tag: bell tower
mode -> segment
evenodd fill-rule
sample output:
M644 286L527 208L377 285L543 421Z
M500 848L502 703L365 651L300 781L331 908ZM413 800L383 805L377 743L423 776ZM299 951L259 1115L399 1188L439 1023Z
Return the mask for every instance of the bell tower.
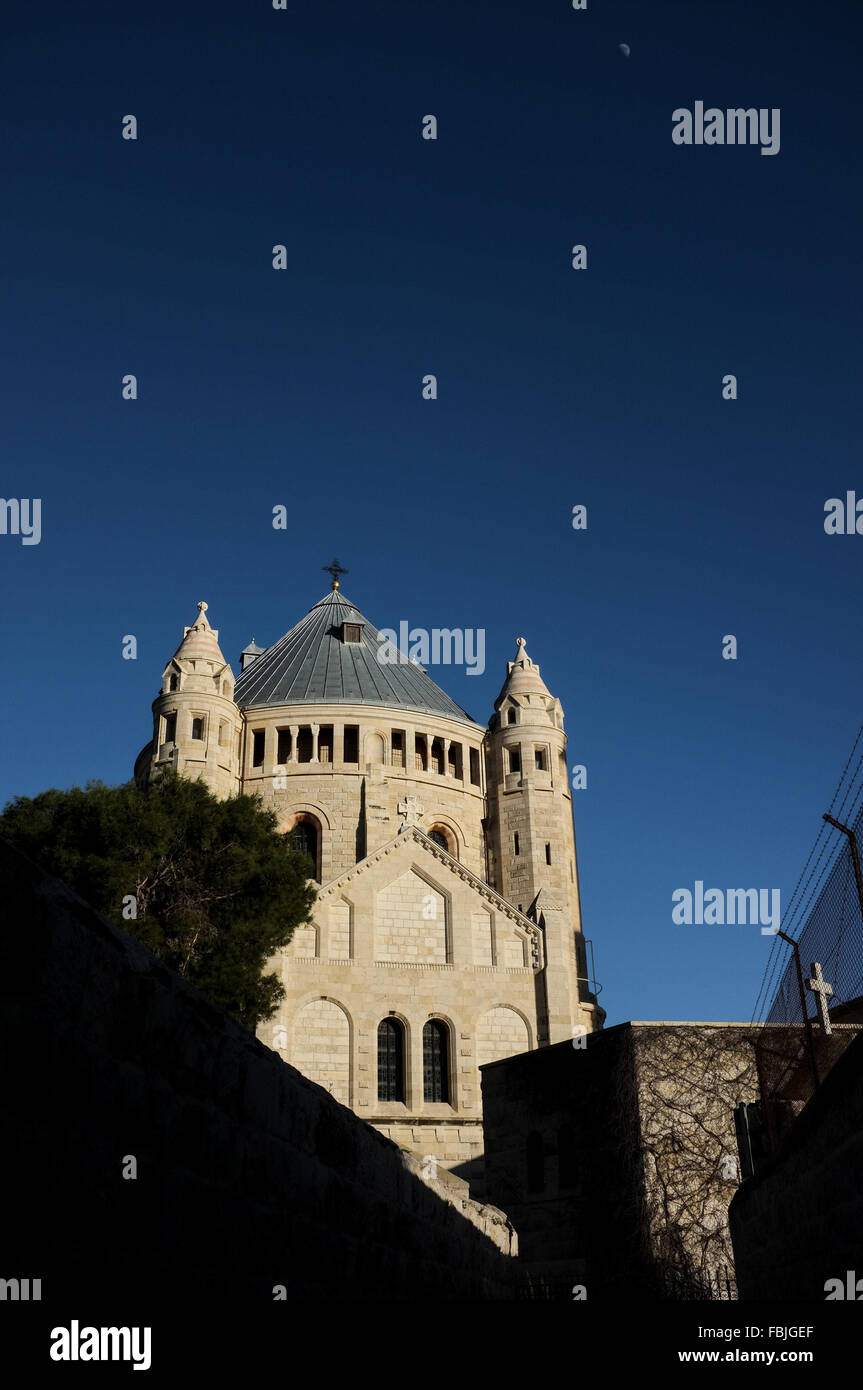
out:
M573 1025L581 1025L589 1032L599 1028L605 1015L591 992L582 930L571 794L568 777L563 712L560 701L549 692L537 667L528 655L524 638L518 638L516 657L507 664L507 674L490 721L487 745L487 778L492 882L505 898L537 921L545 934L547 1023L545 1042L554 1043L573 1038Z
M239 791L240 748L242 720L234 699L234 676L219 647L217 630L212 628L206 615L207 603L198 602L198 615L192 626L185 627L182 641L163 672L161 690L153 704L154 728L148 779L156 778L164 768L171 767L184 777L202 779L217 796L227 797Z

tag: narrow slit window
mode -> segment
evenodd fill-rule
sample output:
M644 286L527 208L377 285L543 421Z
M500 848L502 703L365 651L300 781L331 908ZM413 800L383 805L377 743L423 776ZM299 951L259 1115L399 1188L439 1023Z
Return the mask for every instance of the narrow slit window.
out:
M431 750L432 770L439 775L444 775L445 769L444 744L442 738L434 738L432 742Z

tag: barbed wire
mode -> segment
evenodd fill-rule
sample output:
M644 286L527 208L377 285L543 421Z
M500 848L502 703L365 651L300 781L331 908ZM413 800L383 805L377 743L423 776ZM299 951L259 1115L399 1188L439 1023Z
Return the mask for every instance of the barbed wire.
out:
M821 963L825 978L834 988L834 1005L863 994L863 924L856 888L851 850L847 837L826 822L822 823L782 919L782 929L797 942L804 970L816 959ZM802 1022L794 958L788 959L788 945L776 936L765 968L751 1021L765 1009L767 1022ZM863 729L861 724L830 804L830 813L836 819L850 824L858 840L863 826ZM810 1018L815 1012L814 995L809 1010Z

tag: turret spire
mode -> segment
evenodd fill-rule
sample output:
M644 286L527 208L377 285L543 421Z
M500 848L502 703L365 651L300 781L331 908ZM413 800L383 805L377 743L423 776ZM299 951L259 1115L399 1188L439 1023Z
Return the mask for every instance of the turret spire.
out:
M174 655L174 660L205 660L217 663L220 667L226 664L218 643L218 631L212 628L206 614L209 605L203 601L197 603L198 613L193 625L184 627L183 639Z
M550 697L550 693L541 678L539 667L532 661L527 652L525 638L520 636L517 640L517 650L514 660L507 662L507 676L495 706L497 709L504 697L537 694Z

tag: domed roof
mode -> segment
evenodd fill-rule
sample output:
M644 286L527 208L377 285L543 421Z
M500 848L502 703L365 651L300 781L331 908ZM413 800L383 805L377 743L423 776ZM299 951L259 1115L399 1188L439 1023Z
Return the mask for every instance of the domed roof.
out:
M234 696L237 705L247 708L309 704L360 704L435 714L472 723L473 719L430 679L421 667L413 661L381 662L378 656L384 641L364 616L341 592L332 591L319 601L299 623L248 665L237 681ZM358 640L346 640L345 625L359 625Z

